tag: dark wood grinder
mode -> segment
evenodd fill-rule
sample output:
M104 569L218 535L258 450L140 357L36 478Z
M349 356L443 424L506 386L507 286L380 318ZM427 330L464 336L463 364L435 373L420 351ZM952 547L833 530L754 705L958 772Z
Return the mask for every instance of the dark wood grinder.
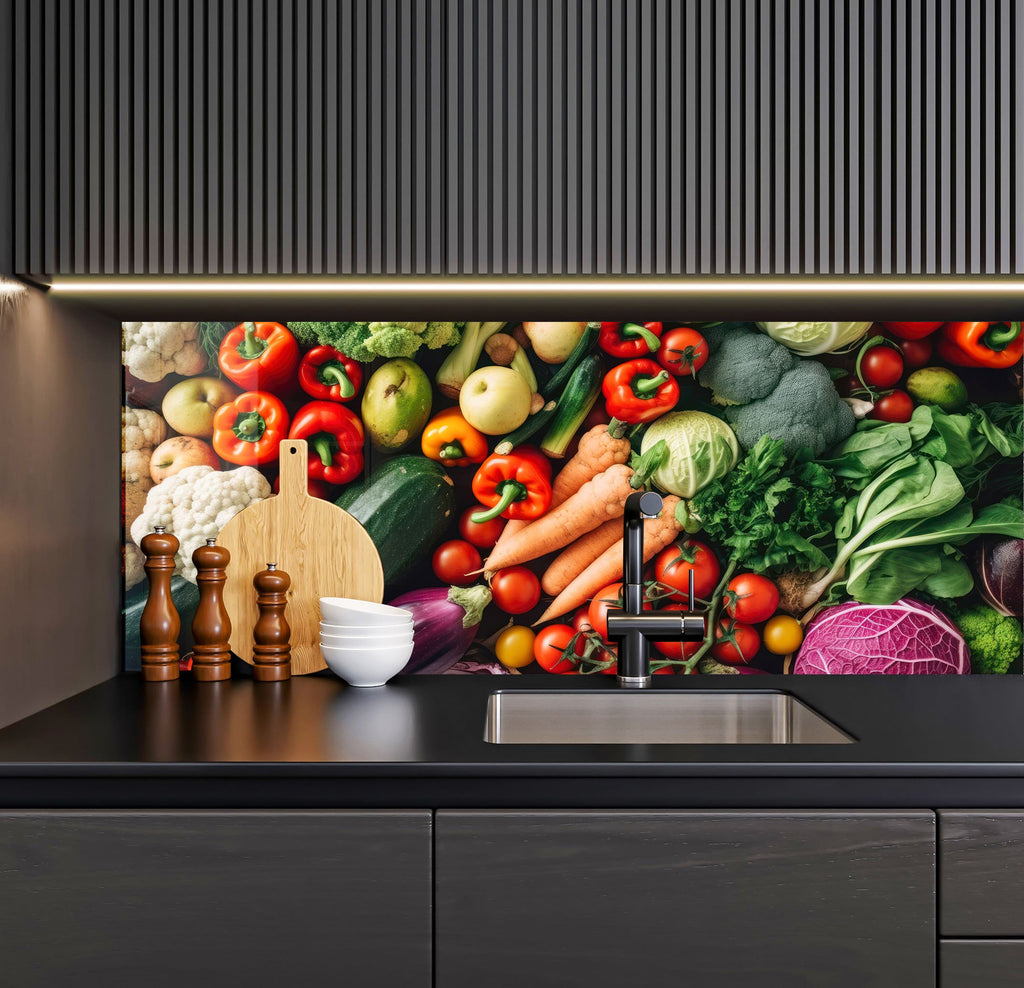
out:
M267 563L267 569L257 574L252 581L257 593L257 603L259 617L254 628L253 667L253 676L256 681L272 682L290 679L291 672L290 639L290 627L284 615L288 591L291 581L288 574L277 569L276 563Z
M166 681L179 679L179 645L180 619L171 594L171 582L175 568L175 555L179 548L179 540L162 526L156 526L154 532L142 537L141 548L146 557L144 566L149 582L148 597L140 619L141 669L143 681Z
M231 632L231 624L223 598L223 589L226 579L226 568L230 560L230 553L226 548L218 547L215 539L207 539L206 544L196 548L192 557L196 567L199 601L192 624L194 643L192 673L196 680L206 682L227 680L231 675L229 639Z

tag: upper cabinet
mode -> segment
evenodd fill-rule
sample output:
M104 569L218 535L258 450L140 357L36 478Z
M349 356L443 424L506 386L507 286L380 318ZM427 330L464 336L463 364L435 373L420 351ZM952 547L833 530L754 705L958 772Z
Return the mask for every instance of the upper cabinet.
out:
M1024 12L1016 0L908 0L891 4L865 0L609 0L223 0L15 0L3 10L1 116L14 129L0 162L14 177L0 197L1 264L22 273L277 274L605 274L1024 273Z

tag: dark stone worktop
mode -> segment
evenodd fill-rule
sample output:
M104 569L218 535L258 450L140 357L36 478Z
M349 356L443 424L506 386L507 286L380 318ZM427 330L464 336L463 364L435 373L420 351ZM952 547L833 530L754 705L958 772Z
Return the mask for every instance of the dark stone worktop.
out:
M402 676L383 688L359 691L327 676L297 678L283 684L258 684L249 679L202 685L189 680L149 685L127 674L108 681L0 731L0 806L125 806L598 807L1024 807L1024 677L667 677L655 679L655 690L785 689L820 711L857 739L857 743L836 745L496 745L482 740L487 695L497 689L617 689L605 677L475 676Z

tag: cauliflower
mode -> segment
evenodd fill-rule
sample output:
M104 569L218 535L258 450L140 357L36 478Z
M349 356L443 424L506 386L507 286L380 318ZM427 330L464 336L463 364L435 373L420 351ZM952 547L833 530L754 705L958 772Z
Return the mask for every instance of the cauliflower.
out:
M124 566L124 580L125 590L129 589L145 579L144 562L144 556L140 549L132 543L128 542L124 546L123 562Z
M176 572L192 583L196 583L196 570L191 558L194 550L208 538L216 538L226 523L246 506L269 496L271 490L268 482L255 468L246 466L224 471L216 471L208 466L195 466L186 468L157 484L148 494L144 509L131 527L131 537L136 543L160 524L178 537L180 545L176 558Z
M1024 644L1024 632L1019 621L1015 617L1003 615L987 605L979 604L953 616L953 620L960 630L970 651L972 671L976 673L1005 674L1016 660L1020 658Z
M207 367L207 358L200 346L198 324L194 322L127 322L122 324L123 340L123 364L131 374L143 381L151 382L161 381L169 372L187 376L201 373Z
M167 429L164 419L154 411L124 406L122 410L122 476L124 487L124 528L129 529L141 512L147 493L154 484L150 472L150 462L154 448L165 440Z

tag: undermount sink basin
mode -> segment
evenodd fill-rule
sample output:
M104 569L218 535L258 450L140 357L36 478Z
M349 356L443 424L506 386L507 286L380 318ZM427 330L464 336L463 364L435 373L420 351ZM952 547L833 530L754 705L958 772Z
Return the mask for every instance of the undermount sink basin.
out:
M852 743L854 739L792 695L776 691L638 691L610 690L597 692L567 691L496 691L489 696L484 737L487 742L503 744L829 744Z

